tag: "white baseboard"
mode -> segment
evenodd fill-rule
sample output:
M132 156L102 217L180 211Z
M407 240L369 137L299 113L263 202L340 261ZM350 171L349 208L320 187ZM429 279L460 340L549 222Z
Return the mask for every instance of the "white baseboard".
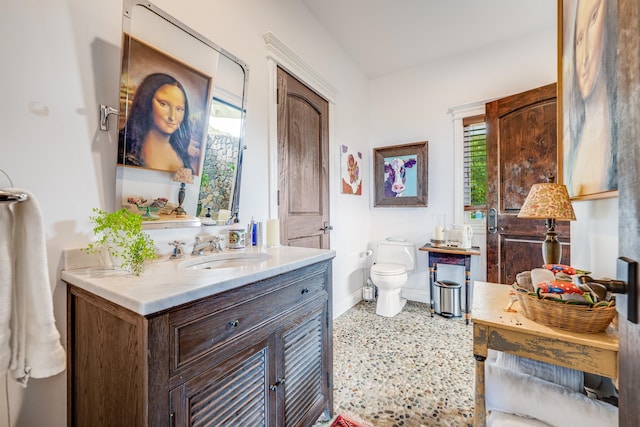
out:
M352 307L359 303L362 299L362 288L358 289L358 290L347 297L337 302L334 299L333 304L333 319L335 319L347 311Z
M402 297L408 299L406 300L424 303L430 303L430 298L428 290L419 289L411 288L402 288Z
M347 297L338 302L334 301L333 304L333 318L334 320L357 304L362 300L362 287ZM430 303L430 299L428 290L424 290L412 288L402 288L402 297L410 301L425 303Z

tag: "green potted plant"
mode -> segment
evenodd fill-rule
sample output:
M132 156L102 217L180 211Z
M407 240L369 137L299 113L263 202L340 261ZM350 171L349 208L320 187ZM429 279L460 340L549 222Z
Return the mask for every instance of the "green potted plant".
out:
M146 264L156 258L156 254L153 240L142 229L142 217L123 208L114 212L107 212L94 207L95 216L90 216L90 220L94 225L93 231L98 240L90 243L86 249L86 253L103 254L105 249L117 267L127 270L138 276L143 272Z

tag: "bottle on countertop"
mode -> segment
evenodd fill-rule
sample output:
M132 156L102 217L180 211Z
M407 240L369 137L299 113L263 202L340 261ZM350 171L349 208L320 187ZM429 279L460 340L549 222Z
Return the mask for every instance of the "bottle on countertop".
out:
M252 246L254 246L258 245L258 225L255 221L253 217L252 216L251 221L247 227L247 237L248 241L247 244L250 240Z

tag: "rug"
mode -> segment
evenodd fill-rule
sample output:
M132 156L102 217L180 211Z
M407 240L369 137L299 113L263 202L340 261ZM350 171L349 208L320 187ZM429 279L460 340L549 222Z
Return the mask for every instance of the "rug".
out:
M343 413L343 414L338 415L334 422L331 425L331 427L374 427L373 425L362 420L358 417L352 414Z

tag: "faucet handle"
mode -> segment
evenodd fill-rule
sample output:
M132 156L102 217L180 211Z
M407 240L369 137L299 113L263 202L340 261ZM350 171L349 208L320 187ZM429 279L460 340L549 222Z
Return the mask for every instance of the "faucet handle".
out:
M169 241L169 245L174 247L172 254L170 257L172 259L182 258L184 255L182 248L185 244L185 242L183 241L175 240L170 242Z
M213 246L213 250L218 251L222 251L222 247L221 242L223 241L223 237L219 235L213 235L212 238L211 242Z

